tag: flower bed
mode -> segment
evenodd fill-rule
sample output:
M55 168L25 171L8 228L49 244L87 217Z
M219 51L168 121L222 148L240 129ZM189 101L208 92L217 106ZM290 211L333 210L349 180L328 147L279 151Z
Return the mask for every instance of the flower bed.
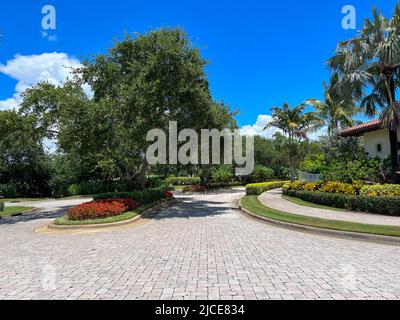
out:
M101 219L117 216L136 209L140 206L143 206L154 203L161 200L173 197L171 192L159 189L151 189L147 190L133 192L115 193L109 193L97 195L95 196L93 201L76 206L67 211L67 218L71 221L81 221Z

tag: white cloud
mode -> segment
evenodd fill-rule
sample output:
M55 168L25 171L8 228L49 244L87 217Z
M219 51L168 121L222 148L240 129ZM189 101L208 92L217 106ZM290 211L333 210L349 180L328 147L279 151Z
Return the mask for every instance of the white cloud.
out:
M28 88L33 86L42 81L46 81L55 85L59 85L64 82L67 78L71 76L72 70L82 66L79 60L72 57L65 53L55 53L45 53L38 55L16 55L13 59L6 62L6 64L0 64L0 72L18 81L17 82L13 96L5 100L0 101L0 110L16 108L21 101L20 94ZM85 88L85 92L89 93L91 89Z
M272 127L271 127L266 130L264 130L265 127L267 123L269 123L272 119L271 115L259 115L256 121L253 125L246 125L241 128L241 134L245 135L260 136L267 138L271 138L275 133L280 131L279 129Z
M246 135L259 136L267 138L272 138L276 132L283 132L277 128L271 127L264 131L265 125L272 120L272 115L258 115L256 122L252 125L247 125L243 126L240 130L242 135ZM317 140L321 136L327 134L327 126L309 134L308 136L310 140Z

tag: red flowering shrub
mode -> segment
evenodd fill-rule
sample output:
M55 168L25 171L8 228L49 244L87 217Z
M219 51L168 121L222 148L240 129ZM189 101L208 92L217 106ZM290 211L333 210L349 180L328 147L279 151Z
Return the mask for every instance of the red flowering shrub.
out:
M114 216L119 215L127 211L128 211L128 207L122 203L118 202L91 202L87 203L84 203L74 207L67 211L67 215L69 220L88 220L104 218L110 217Z
M173 197L173 196L172 192L168 191L164 191L164 193L163 193L166 198L169 198Z
M128 210L133 210L139 207L139 204L136 202L131 198L104 198L106 199L101 199L93 201L96 203L110 203L117 202L122 204L126 206Z

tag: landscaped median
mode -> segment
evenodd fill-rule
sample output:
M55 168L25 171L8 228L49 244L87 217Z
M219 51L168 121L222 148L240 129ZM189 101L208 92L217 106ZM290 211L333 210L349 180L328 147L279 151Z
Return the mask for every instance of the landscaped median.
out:
M55 220L53 224L49 225L50 228L69 227L73 227L106 226L119 225L132 222L138 218L144 212L156 207L159 207L169 203L174 200L172 192L156 189L140 191L117 193L107 193L94 196L94 200L90 202L84 203L74 207L68 210L65 215Z
M246 195L241 199L240 206L243 211L252 216L268 222L277 224L281 226L311 231L324 232L332 234L347 236L354 238L365 238L391 242L400 243L400 230L400 226L382 225L367 224L348 221L327 219L290 213L270 208L264 205L258 200L258 196L267 191L284 186L284 190L288 190L288 182L282 181L273 181L263 183L246 185ZM292 186L300 185L305 185L305 183L297 183Z
M282 222L291 225L297 225L315 228L333 230L347 232L396 237L400 237L400 227L398 226L375 225L344 221L325 219L289 213L269 208L265 206L259 201L257 196L252 195L250 196L246 196L241 199L241 208L244 209L253 215L266 218L273 221Z
M300 199L304 201L320 205L356 211L395 216L400 216L400 185L364 185L360 182L356 181L352 183L344 183L333 181L324 182L320 181L312 183L302 182L297 182L285 184L282 189L284 195Z

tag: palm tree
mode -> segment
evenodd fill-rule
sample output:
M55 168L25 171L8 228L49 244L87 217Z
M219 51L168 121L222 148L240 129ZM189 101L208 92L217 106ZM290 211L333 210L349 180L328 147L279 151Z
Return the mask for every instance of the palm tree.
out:
M264 131L271 127L279 128L288 138L290 170L291 181L295 180L296 163L295 159L298 154L298 143L302 140L308 140L307 134L320 128L323 124L322 120L317 116L315 112L304 113L305 105L303 104L290 109L288 104L284 103L281 108L277 107L272 107L272 120L265 126Z
M358 35L354 39L339 43L334 56L328 60L328 65L339 74L339 79L335 89L345 101L360 100L360 106L367 116L373 117L379 113L384 128L389 128L390 140L392 169L394 173L398 171L398 161L397 157L398 141L396 128L400 125L400 105L395 98L396 90L400 85L400 5L396 5L393 17L388 19L379 14L375 8L373 12L373 20L366 19L362 28Z
M329 86L325 81L323 84L325 88L324 97L324 101L319 100L315 99L309 99L305 101L305 105L312 105L316 110L317 115L322 119L328 127L328 135L329 135L344 127L351 126L355 123L352 118L358 111L353 101L347 103L340 98L336 93L334 89L339 79L337 73L333 73L330 79Z

